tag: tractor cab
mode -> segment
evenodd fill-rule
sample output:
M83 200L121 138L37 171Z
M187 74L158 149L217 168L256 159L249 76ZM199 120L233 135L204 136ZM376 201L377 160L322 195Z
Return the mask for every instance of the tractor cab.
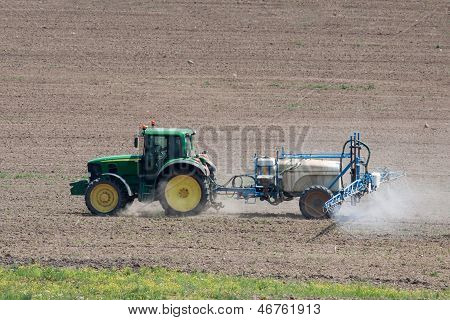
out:
M155 128L144 128L138 137L138 139L143 140L142 155L142 160L141 174L146 176L146 179L152 179L165 164L176 159L183 159L193 157L195 157L195 150L192 142L195 132L190 129L177 129Z
M139 195L139 199L150 200L154 198L154 187L162 172L171 164L189 162L196 158L196 154L193 144L193 135L196 133L190 129L183 129L143 127L141 131L137 136L138 141L137 147L141 149L142 154L139 169L140 182ZM142 148L140 146L140 141L144 142Z

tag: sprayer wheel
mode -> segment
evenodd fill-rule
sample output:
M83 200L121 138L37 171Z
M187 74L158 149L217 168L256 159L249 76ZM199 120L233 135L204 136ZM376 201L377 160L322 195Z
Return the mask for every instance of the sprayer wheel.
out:
M324 212L323 207L326 202L333 197L333 193L327 188L323 186L315 185L317 186L312 186L304 190L304 191L300 197L299 204L302 215L307 219L326 219L331 217L328 214Z

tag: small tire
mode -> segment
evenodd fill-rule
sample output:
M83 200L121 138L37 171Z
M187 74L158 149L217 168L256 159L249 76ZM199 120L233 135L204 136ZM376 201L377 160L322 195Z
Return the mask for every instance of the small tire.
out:
M123 209L129 201L129 197L124 188L115 182L115 181L103 178L98 178L89 183L85 195L85 199L86 205L90 212L95 215L108 215L108 216L116 214L119 210Z
M171 216L189 216L196 215L206 209L209 196L209 191L206 182L206 177L202 176L196 172L184 169L175 169L162 177L158 184L157 193L160 203L164 210L166 215Z
M323 210L324 203L333 197L333 193L327 188L323 186L315 185L317 186L312 186L304 190L299 199L299 204L300 210L303 216L307 219L327 219L331 217Z

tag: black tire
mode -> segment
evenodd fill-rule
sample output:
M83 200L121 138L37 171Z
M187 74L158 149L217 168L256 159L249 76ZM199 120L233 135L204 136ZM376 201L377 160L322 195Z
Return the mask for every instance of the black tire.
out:
M300 210L303 216L307 219L327 219L331 217L323 210L324 203L333 197L333 193L327 188L323 186L316 185L308 188L304 190L300 197L299 202Z
M157 187L157 194L161 205L164 210L166 215L171 216L190 216L198 214L207 208L208 201L209 197L209 189L207 185L207 177L198 173L198 172L185 169L174 169L169 173L163 176L160 180ZM187 211L177 210L177 208L173 208L169 203L170 202L166 197L166 188L170 180L178 176L188 176L194 179L198 185L201 193L200 198L197 205L193 208Z
M129 203L130 199L125 189L119 184L114 181L107 178L97 178L89 183L85 195L85 199L86 205L90 212L95 215L105 215L109 216L115 214L122 209ZM117 204L113 205L110 210L105 211L99 210L99 202L101 202L99 199L95 200L93 198L93 191L98 187L103 185L106 188L115 196L117 195ZM98 197L102 196L97 194L97 198ZM115 193L112 191L114 189Z

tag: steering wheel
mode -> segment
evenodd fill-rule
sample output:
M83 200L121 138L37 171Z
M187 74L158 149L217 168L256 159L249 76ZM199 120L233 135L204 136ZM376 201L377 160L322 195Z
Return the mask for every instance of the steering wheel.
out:
M166 158L167 156L167 148L163 148L159 145L155 145L154 148L154 154L156 159L158 160L162 160Z

